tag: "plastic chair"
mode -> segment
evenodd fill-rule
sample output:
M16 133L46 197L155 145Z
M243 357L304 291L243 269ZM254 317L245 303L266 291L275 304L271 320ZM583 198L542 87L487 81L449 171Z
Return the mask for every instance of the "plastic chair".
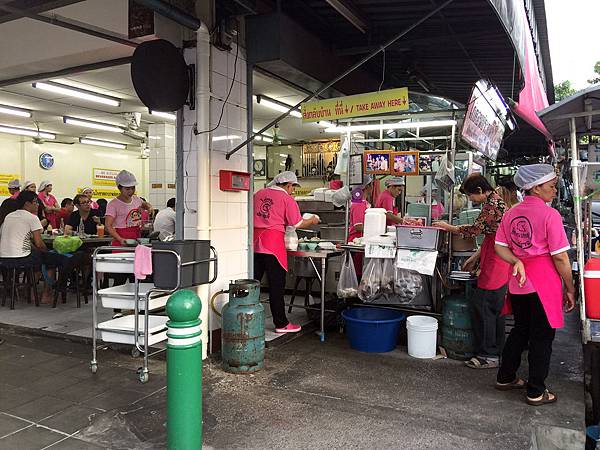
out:
M37 291L35 277L35 271L37 268L37 264L30 261L24 261L23 258L0 258L0 267L2 270L5 291L2 300L2 306L6 305L6 295L10 287L10 309L14 311L16 297L18 297L18 288L23 286L28 288L28 300L31 301L31 290L33 293L36 308L40 305L39 295ZM19 283L18 279L21 271L24 275L23 283Z

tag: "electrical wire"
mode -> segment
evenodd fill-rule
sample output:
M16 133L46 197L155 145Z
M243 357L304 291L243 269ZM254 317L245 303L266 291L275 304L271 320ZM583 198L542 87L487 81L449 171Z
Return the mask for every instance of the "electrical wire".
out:
M386 62L386 52L385 47L382 51L383 58L382 69L382 79L378 89L380 92L383 85L385 80Z

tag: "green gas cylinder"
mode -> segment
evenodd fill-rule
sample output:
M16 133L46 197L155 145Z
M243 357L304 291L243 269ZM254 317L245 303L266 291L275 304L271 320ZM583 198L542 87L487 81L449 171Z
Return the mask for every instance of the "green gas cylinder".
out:
M257 371L263 368L264 364L265 337L264 316L264 308L260 302L260 282L256 280L243 279L232 282L229 286L229 301L222 310L222 364L225 371L235 373L249 373Z
M445 297L444 302L442 322L442 345L446 350L449 357L453 359L467 360L474 356L474 340L472 326L471 305L467 298L460 296Z

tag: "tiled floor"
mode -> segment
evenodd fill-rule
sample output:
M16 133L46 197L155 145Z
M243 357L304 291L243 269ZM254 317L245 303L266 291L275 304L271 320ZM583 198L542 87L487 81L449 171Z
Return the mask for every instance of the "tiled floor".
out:
M89 369L89 360L81 354L67 356L56 347L56 353L20 346L5 342L0 349L0 449L98 449L106 448L83 440L82 430L87 429L96 417L112 410L122 413L136 408L137 404L149 396L156 395L165 389L165 379L161 373L153 373L146 385L137 381L134 371L129 368L117 366L107 361L103 362L97 374L92 375Z
M74 293L70 293L66 304L59 303L56 309L48 305L42 305L38 307L24 302L16 304L14 310L7 309L9 307L0 308L0 323L68 335L86 337L91 337L92 319L92 307L91 296L88 304L82 303L81 308L76 308ZM263 293L260 300L265 302L265 339L268 343L282 336L275 333L268 304L268 295ZM304 326L310 322L305 310L301 308L294 308L291 313L287 314L290 321ZM99 322L111 319L113 310L98 307L98 318ZM303 298L297 298L295 303L303 305ZM289 303L290 296L286 296L286 303Z

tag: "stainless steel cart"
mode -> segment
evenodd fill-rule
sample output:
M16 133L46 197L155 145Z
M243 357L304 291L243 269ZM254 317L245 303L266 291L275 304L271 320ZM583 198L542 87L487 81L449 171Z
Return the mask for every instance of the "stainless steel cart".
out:
M98 369L97 354L98 338L106 342L132 345L132 356L143 354L143 366L138 369L139 382L145 383L149 380L148 358L165 350L162 349L150 354L149 347L167 339L167 317L163 315L153 315L149 313L164 308L170 295L181 287L181 272L184 267L205 263L214 263L213 276L209 284L216 280L218 272L218 257L215 248L211 246L212 258L183 263L179 254L173 250L163 249L152 249L152 253L164 253L174 255L177 266L177 281L174 289L160 289L155 287L153 283L142 283L136 278L134 282L102 289L98 289L98 273L110 273L133 274L134 260L134 247L125 247L103 246L96 249L93 254L93 317L92 338L93 342L92 357L90 365L92 373L96 373ZM116 318L99 323L97 311L99 301L104 308L133 310L134 314ZM143 314L143 324L140 328L140 314Z

